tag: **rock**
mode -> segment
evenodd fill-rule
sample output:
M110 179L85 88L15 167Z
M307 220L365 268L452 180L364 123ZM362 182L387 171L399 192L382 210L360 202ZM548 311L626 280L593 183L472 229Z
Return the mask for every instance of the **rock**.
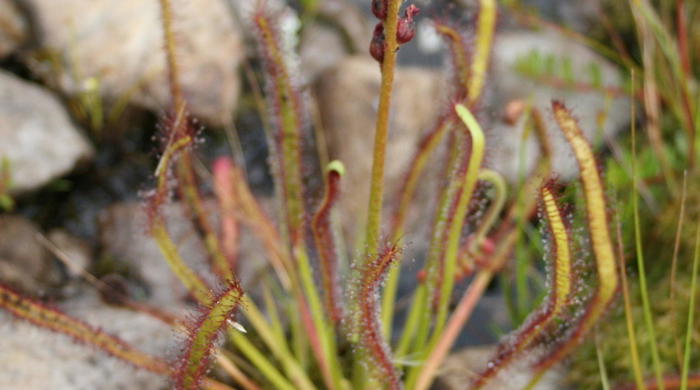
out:
M304 30L301 39L300 52L301 62L303 65L300 70L304 80L312 80L316 79L318 75L338 62L344 57L348 55L348 51L340 35L332 28L319 23L313 23Z
M349 238L364 224L369 192L369 178L371 172L375 125L380 84L380 72L378 64L368 56L356 56L347 58L321 76L316 88L321 117L331 158L342 160L348 170L342 185L345 194L340 198L339 205L343 229ZM387 194L395 194L408 164L412 158L421 135L430 129L437 117L442 111L443 91L441 77L437 72L416 68L398 68L396 75L390 122L390 129L385 172Z
M159 376L134 367L94 347L78 343L69 337L40 328L25 321L13 319L7 312L0 310L0 364L3 368L0 372L0 389L99 390L128 390L166 389L169 381L167 377ZM59 307L66 313L119 337L144 352L167 359L178 352L177 343L183 340L170 327L147 315L127 310L105 306L93 295L65 302Z
M108 0L67 0L59 2L52 0L25 0L37 24L39 45L43 48L59 54L64 66L60 75L50 74L57 69L46 69L47 76L57 78L61 89L69 94L79 93L90 80L96 80L103 96L115 100L133 93L132 101L159 110L167 106L170 99L167 82L159 2L135 0L112 1ZM211 124L220 126L229 123L239 95L240 82L236 68L245 56L240 29L230 13L226 0L204 0L188 1L174 0L173 4L176 41L182 86L193 114Z
M92 249L88 243L62 229L54 229L49 232L47 237L60 253L60 256L63 256L67 270L72 277L79 277L83 271L87 270L91 263L92 257Z
M188 293L170 269L156 242L147 232L148 220L142 203L123 203L111 206L99 214L99 229L100 243L103 248L103 254L108 256L114 262L124 264L144 282L149 294L149 302L160 305L174 305L180 303ZM164 209L171 238L177 244L180 254L187 264L201 273L206 270L207 259L205 249L181 208L176 205L167 205Z
M305 80L314 81L320 73L333 66L345 57L351 54L366 53L371 37L373 27L358 6L346 0L329 0L320 2L316 21L310 24L304 29L300 39L300 56L302 65L301 72Z
M187 291L170 269L156 242L147 232L147 217L141 203L124 203L111 206L101 213L99 219L99 233L104 255L108 256L114 262L125 265L141 279L146 286L149 302L156 305L178 306L187 295ZM215 288L220 284L210 269L206 249L180 204L174 203L165 206L163 210L170 235L176 245L183 260ZM265 267L266 263L264 252L247 231L243 229L240 240L238 276L246 292L251 294L257 291L251 284L255 282L259 271ZM209 203L212 226L218 226L217 215L213 205Z
M0 159L7 158L10 164L11 183L10 194L17 194L36 189L69 172L80 163L93 157L94 149L71 122L67 114L56 98L44 89L19 79L8 73L0 71L0 145Z
M446 358L431 390L456 390L465 388L465 384L470 383L474 375L484 368L495 351L495 346L481 346L479 347L469 347L454 353ZM498 376L482 389L487 390L519 389L525 387L531 378L531 373L527 367L529 355L520 358L508 367L504 368ZM558 390L567 389L564 385L564 377L561 368L555 368L547 372L532 390Z
M599 20L602 10L601 0L589 0L585 1L571 0L528 0L524 2L528 6L536 7L543 16L557 23L583 33L589 30L592 22Z
M347 0L326 0L319 3L319 7L318 12L322 19L327 20L329 24L336 26L338 30L341 30L348 40L347 44L351 46L352 51L359 52L364 52L367 48L374 27L370 19L369 23L366 16L362 11L362 8L368 8L368 4L364 2L358 6Z
M530 134L523 146L524 122L523 118L510 125L506 119L514 101L530 102L541 111L546 123L553 154L554 173L561 180L571 180L578 176L577 164L563 135L551 113L551 99L562 100L573 112L587 138L595 144L613 136L630 121L630 100L619 92L608 98L605 93L585 87L572 87L561 81L570 76L577 82L591 86L597 77L599 84L619 91L623 85L623 77L615 67L586 47L563 36L552 32L532 32L520 31L497 34L493 55L490 88L483 103L486 112L492 116L493 122L485 127L488 148L486 164L500 172L512 183L516 183L521 174L531 171L536 163L539 150L535 136ZM557 79L557 85L536 77L547 75L546 67L552 68L555 75L549 79ZM521 167L520 151L525 167ZM603 127L598 123L606 117Z
M41 293L54 286L60 281L60 275L57 264L53 262L45 248L37 241L36 237L40 232L39 227L23 217L11 215L0 215L0 281L14 287L31 294Z
M28 25L12 0L0 0L0 59L10 54L27 39L28 32Z

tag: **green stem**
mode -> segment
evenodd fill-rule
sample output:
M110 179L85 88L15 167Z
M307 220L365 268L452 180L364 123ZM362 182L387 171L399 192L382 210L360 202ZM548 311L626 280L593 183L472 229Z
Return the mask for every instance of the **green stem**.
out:
M633 373L635 380L637 390L646 390L646 385L642 373L637 346L637 340L636 333L632 316L633 316L625 266L621 228L620 222L618 218L616 229L617 229L618 251L621 288L622 292L628 341L630 350L630 356Z
M656 334L652 316L647 284L643 250L642 245L638 199L637 191L632 191L632 201L634 217L634 224L635 244L641 296L643 308L643 314L646 328L649 334L649 341L653 365L657 383L658 389L663 390L665 389L662 370L656 342ZM637 167L636 144L636 132L634 126L632 130L633 174L634 187L636 190L639 180Z
M151 235L154 237L163 256L168 263L171 270L180 280L187 289L190 294L201 304L208 305L212 298L211 290L206 284L192 269L188 267L184 260L180 255L176 245L169 235L162 216L156 215L151 228Z
M696 234L695 251L692 270L690 294L689 310L686 336L685 343L684 357L681 378L681 390L686 390L688 387L688 383L693 332L693 326L695 311L695 305L697 281L700 252L700 218L698 221L698 228Z
M468 320L480 298L481 298L493 276L493 272L484 270L480 272L470 286L461 299L447 325L445 331L440 334L436 334L436 338L435 347L431 350L421 371L415 382L415 387L407 386L415 390L426 390L431 383L441 364L457 338L464 325Z
M305 251L301 246L297 246L294 250L294 257L297 258L302 287L308 300L309 306L312 316L314 327L318 333L320 343L324 359L319 355L319 364L330 373L330 380L329 387L336 389L341 389L342 375L339 362L334 330L330 329L328 317L324 314L325 310L315 285L310 265L309 259Z
M295 359L289 349L285 339L277 337L274 330L268 324L263 314L249 297L245 296L242 300L241 305L245 308L244 313L258 334L275 356L281 363L285 371L295 384L297 389L304 390L315 390L315 387L310 380L303 369Z
M434 335L439 336L447 316L449 299L454 285L454 275L456 267L457 252L459 247L459 241L466 212L476 185L479 171L483 158L485 146L484 134L481 127L468 109L462 105L457 105L455 109L460 119L464 122L471 137L471 153L461 197L456 212L454 221L448 233L447 249L445 255L445 266L443 282L441 288L440 300Z
M365 255L361 267L375 257L378 249L381 230L381 216L384 192L384 174L386 149L389 126L389 118L397 52L399 47L396 36L397 35L398 15L403 0L387 0L387 16L384 22L385 42L385 53L381 68L382 79L380 89L378 112L376 123L372 166L365 239ZM367 377L366 372L361 363L364 359L361 352L357 352L353 371L353 377L354 387L359 390L364 389L371 385L367 383ZM359 318L355 316L351 319L355 329L359 326Z
M433 330L427 349L418 344L421 349L421 357L429 354L439 340L447 318L449 302L454 284L454 275L456 270L460 236L468 207L478 179L478 174L483 158L485 146L484 134L481 127L472 114L465 106L459 104L454 107L457 114L464 124L471 138L471 149L460 197L450 225L446 233L447 240L444 256L444 268L440 287L440 297L438 302L437 313L435 317ZM417 379L420 372L420 366L410 371L407 382L407 387L411 388ZM419 342L422 335L418 334Z
M389 116L395 69L396 56L398 45L396 38L398 18L398 13L403 0L389 0L387 16L384 24L386 45L384 58L381 69L382 77L374 144L373 162L371 174L370 194L367 219L365 244L367 248L366 252L374 255L378 248L381 226L381 214L384 191L384 176L385 156L389 125ZM372 255L366 258L373 258Z
M403 237L406 215L422 174L429 158L443 139L454 123L448 119L444 119L437 125L436 129L425 137L411 165L404 185L400 193L401 197L397 211L394 218L392 230L392 242L397 242ZM384 336L387 340L391 339L395 302L401 267L397 265L390 270L385 283L382 300L382 318L383 332Z
M234 344L252 363L256 367L257 371L261 374L275 386L274 388L280 390L297 390L297 388L288 381L265 356L262 352L261 352L248 340L246 335L236 330L229 330L229 336Z

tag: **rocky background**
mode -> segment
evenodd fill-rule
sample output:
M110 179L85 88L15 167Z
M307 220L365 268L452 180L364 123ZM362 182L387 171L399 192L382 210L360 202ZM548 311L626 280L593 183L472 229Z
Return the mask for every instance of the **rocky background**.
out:
M156 157L156 121L168 101L158 2L138 0L0 0L0 281L33 296L40 297L155 354L171 357L177 353L178 335L151 318L104 304L83 276L86 271L98 277L120 275L133 297L180 312L186 297L177 280L169 272L154 242L144 234L146 224L139 193L150 186ZM303 21L298 44L301 62L300 75L313 101L308 102L327 157L345 161L348 172L338 215L347 247L351 248L367 202L372 143L380 76L378 66L366 51L372 29L368 0L324 0L315 19ZM176 0L176 25L184 90L193 112L203 125L200 167L205 171L214 156L230 153L246 165L253 188L266 204L272 193L261 121L255 111L250 76L259 71L238 11L244 0ZM629 100L564 87L546 86L516 69L532 53L555 59L574 74L585 74L594 68L603 85L620 88L622 78L616 67L577 42L550 30L530 31L507 14L502 14L482 119L488 130L487 164L513 182L534 165L538 148L533 137L524 134L522 121L510 120L506 108L527 100L546 112L552 97L568 102L595 143L604 143L629 121ZM0 312L0 389L155 389L168 387L164 379L140 372L92 349L34 327ZM472 1L416 1L423 6L416 42L402 49L393 102L387 172L389 203L419 138L444 109L447 89L444 50L424 15L469 15ZM506 331L511 324L496 290L482 300L461 344L488 344L497 339L492 325ZM532 1L547 17L585 32L599 11L598 1ZM175 205L167 220L187 260L202 265L203 247ZM413 209L408 268L417 269L426 244L422 243L431 210ZM548 112L546 116L555 153L554 164L561 179L575 178L575 164ZM243 272L244 283L253 279L264 261L244 238L242 258L249 264ZM418 203L430 202L438 175L428 173ZM460 379L442 379L438 387L451 390ZM466 352L456 356L457 362L480 361ZM409 278L401 283L407 288L414 282ZM435 164L430 169L437 174L442 166Z

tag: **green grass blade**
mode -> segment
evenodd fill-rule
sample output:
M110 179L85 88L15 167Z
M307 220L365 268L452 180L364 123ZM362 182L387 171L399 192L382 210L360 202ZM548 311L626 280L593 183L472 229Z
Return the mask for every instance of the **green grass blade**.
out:
M632 146L633 158L632 162L633 180L632 202L634 218L634 225L635 247L639 277L640 288L645 326L649 335L649 341L654 371L656 377L658 389L664 390L663 372L662 372L660 359L656 342L656 335L649 298L641 234L638 198L637 188L638 188L639 177L637 166L636 141L636 130L634 126L632 129Z
M699 258L700 258L700 220L699 218L695 244L695 250L692 271L688 320L687 331L685 341L685 347L683 364L681 376L681 390L687 390L690 367L690 359L692 343L693 327L695 311L695 303L697 282Z

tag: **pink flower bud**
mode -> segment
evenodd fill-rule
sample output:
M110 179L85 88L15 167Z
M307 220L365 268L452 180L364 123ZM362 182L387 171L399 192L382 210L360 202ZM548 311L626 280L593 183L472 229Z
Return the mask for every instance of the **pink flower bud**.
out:
M387 16L388 2L388 0L372 0L371 5L371 9L373 13L377 18L381 20L385 20Z
M375 27L369 50L372 57L380 63L383 63L386 47L383 22L379 22Z
M425 269L420 269L416 274L416 278L417 282L421 284L424 283L427 278L427 273Z
M415 24L414 17L419 14L420 10L419 8L412 4L405 9L403 17L402 16L398 22L397 31L397 41L400 45L408 42L414 38L415 34Z
M480 248L483 253L488 256L492 255L495 252L496 248L496 244L492 238L485 237L481 244L481 248Z

